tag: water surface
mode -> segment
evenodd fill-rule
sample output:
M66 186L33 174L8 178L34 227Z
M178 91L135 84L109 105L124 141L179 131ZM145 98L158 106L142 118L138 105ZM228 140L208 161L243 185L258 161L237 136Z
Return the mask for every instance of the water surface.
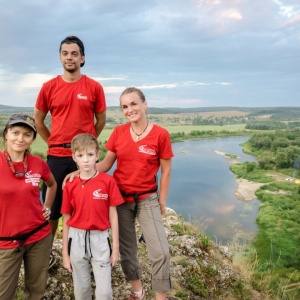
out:
M172 177L167 206L173 209L180 214L188 221L194 221L197 223L204 223L206 228L205 233L213 238L214 241L221 242L226 242L231 240L237 231L252 234L258 230L255 222L260 202L256 200L245 202L236 199L235 194L237 183L235 179L235 175L229 169L232 160L225 157L214 152L216 150L239 156L238 162L252 161L256 161L256 157L243 153L240 144L246 141L250 137L230 137L228 138L219 138L179 142L173 144L173 151L175 156L173 160L172 171Z

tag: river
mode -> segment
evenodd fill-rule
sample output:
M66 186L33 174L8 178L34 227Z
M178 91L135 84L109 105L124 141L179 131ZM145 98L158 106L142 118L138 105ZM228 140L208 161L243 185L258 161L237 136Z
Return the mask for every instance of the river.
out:
M235 238L247 239L258 231L255 221L257 216L260 201L256 200L245 202L236 199L235 194L237 183L235 179L235 175L229 169L232 160L225 157L214 152L216 150L239 156L238 162L252 161L256 161L255 157L244 153L240 144L248 140L250 137L231 137L227 138L219 138L196 140L189 140L173 144L174 157L172 167L172 177L167 206L173 209L187 221L201 225L206 235L210 236L216 242L226 243Z

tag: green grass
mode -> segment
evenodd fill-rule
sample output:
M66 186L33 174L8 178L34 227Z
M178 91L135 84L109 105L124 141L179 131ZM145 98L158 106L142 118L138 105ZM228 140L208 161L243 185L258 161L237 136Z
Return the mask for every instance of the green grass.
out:
M280 181L274 181L271 175L277 173L273 170L261 170L256 163L251 163L247 162L234 164L230 167L237 177L246 179L257 182L266 183L256 191L256 196L262 203L259 209L259 213L256 221L259 229L255 239L251 245L254 246L255 251L245 254L253 263L253 286L268 291L276 299L300 299L300 252L299 248L300 240L300 186L292 182ZM286 173L290 169L284 170L280 173Z
M254 162L246 162L244 163L237 163L230 166L231 171L236 174L237 178L243 178L251 181L263 183L268 183L273 181L273 177L266 175L266 170L262 170L258 168L258 165Z
M202 131L202 130L206 131L210 130L215 131L223 131L221 130L235 131L244 130L245 128L245 124L235 124L231 125L226 125L222 126L218 125L173 125L163 126L169 131L170 135L172 133L183 132L188 133L195 130L198 130Z

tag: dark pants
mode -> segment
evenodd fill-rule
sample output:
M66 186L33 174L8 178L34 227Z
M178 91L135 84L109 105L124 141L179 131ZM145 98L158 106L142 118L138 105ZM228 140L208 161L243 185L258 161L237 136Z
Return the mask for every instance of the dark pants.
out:
M51 246L52 236L51 234L37 242L19 247L20 251L16 251L16 248L10 249L0 249L0 300L13 300L17 286L22 261L24 261L24 268L25 272L24 283L25 287L22 300L39 300L43 298L45 291L48 277L49 261Z
M77 170L77 168L76 164L72 158L73 157L59 157L48 155L47 158L47 163L57 183L57 190L55 198L52 206L51 211L50 219L52 220L56 220L60 218L62 216L60 212L61 211L62 199L62 185L63 181L67 174ZM47 187L44 183L43 186L43 190L42 192L43 202L45 202L45 196Z

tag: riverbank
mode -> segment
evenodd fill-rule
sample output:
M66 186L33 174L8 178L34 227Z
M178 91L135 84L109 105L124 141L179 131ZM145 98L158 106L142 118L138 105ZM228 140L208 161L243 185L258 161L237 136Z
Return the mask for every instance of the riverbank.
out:
M236 179L237 185L238 183L237 189L235 193L235 195L238 200L246 201L250 201L256 199L257 199L255 192L265 183L259 183L251 181L249 181L245 179L239 178L240 179Z
M236 180L237 184L237 188L235 194L235 195L238 200L245 201L251 201L257 198L255 194L256 190L258 190L264 184L247 180L242 178L237 178ZM216 154L221 155L231 160L232 165L233 164L239 162L235 159L241 158L238 156L233 159L229 154L228 154L222 151L217 150L213 150Z

